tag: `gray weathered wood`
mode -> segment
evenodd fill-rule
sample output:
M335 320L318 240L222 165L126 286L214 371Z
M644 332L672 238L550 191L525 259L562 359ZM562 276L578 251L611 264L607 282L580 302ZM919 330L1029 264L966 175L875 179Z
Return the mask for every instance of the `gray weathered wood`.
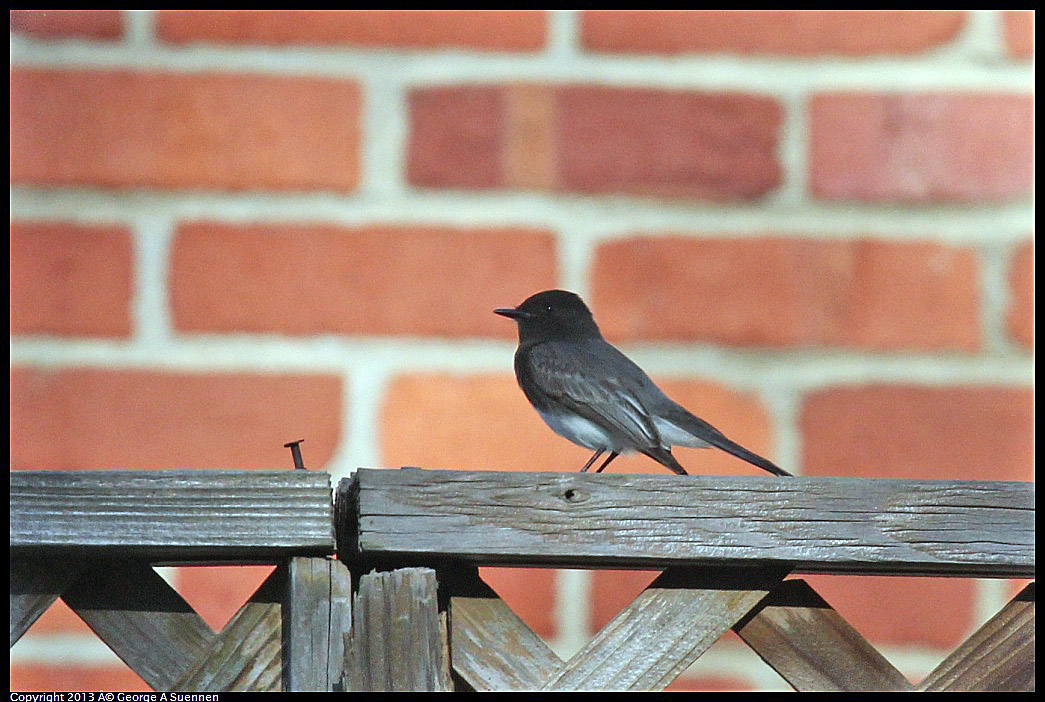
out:
M184 599L147 564L131 561L98 563L84 573L63 593L62 598L115 653L150 686L157 690L170 690L174 683L206 648L214 633Z
M739 636L765 661L798 691L912 691L914 686L835 611L804 580L787 580L774 589L759 605L734 627Z
M407 557L415 563L451 558L479 564L555 565L646 568L734 563L791 565L796 572L874 574L1024 577L1034 573L1034 483L867 480L832 478L746 478L607 474L376 470L356 471L352 493L355 504L339 512L357 523L338 526L357 558Z
M346 689L354 691L452 691L447 651L445 621L439 614L435 571L427 568L405 568L387 572L372 572L362 577L353 604L353 625L346 654Z
M344 563L338 560L331 567L330 622L327 678L332 691L343 691L346 655L345 648L345 637L350 634L352 623L352 588L351 575Z
M81 571L83 566L77 562L64 559L12 559L10 565L10 646L14 645L25 632L53 603L75 579Z
M286 585L287 566L280 566L271 573L252 596L238 611L219 634L212 637L206 649L193 659L190 668L168 689L198 692L235 691L274 692L281 690L283 662L282 657L282 600Z
M343 564L333 559L300 557L289 559L289 575L284 614L284 690L292 692L303 691L333 692L335 683L341 679L344 658L343 634L350 626L350 603L346 594L350 593L350 575Z
M926 691L1033 691L1035 687L1035 637L1034 614L1035 606L1034 583L1030 583L1000 611L948 657L920 684L919 688Z
M669 684L762 599L786 574L786 570L777 568L763 570L722 568L718 569L668 569L564 665L544 686L545 690L653 691L662 690Z
M562 661L480 578L476 569L466 569L445 576L440 572L441 585L450 590L450 642L451 660L454 670L477 691L530 691L541 688L562 666Z
M10 543L12 556L127 557L156 560L224 559L274 562L292 555L326 555L333 552L332 513L329 474L307 471L258 472L254 471L56 472L10 472Z

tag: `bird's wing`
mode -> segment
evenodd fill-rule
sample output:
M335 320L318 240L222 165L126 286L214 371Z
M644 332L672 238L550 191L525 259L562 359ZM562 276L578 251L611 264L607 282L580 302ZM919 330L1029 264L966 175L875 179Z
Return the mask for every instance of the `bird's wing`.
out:
M652 383L638 367L605 341L594 340L586 343L549 341L533 346L519 370L529 376L539 396L529 398L539 407L555 402L586 418L613 435L621 437L637 449L661 447L661 438L648 410L635 392L637 386ZM631 369L630 373L614 373L613 368L623 366Z

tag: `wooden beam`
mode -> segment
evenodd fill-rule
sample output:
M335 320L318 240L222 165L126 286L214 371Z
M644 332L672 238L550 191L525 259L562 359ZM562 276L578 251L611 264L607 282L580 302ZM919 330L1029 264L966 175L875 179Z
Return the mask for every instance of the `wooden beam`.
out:
M386 572L372 572L362 576L353 604L353 625L346 652L346 691L452 691L447 643L446 619L439 612L435 571L427 568L407 568Z
M64 559L12 559L10 566L10 645L13 646L31 625L38 619L77 577L83 568L81 563Z
M252 471L60 472L10 472L10 546L12 556L51 557L67 554L80 559L94 557L181 561L226 559L231 562L276 562L290 556L327 555L333 552L332 513L329 474L309 471L256 472Z
M62 598L122 660L155 690L184 689L173 686L175 682L207 648L214 635L209 627L178 593L147 564L133 561L96 563L93 568L84 571L77 581L64 592Z
M930 691L1033 691L1035 687L1035 633L1034 616L1035 604L1034 583L1029 583L1019 594L948 657L920 684L919 689Z
M763 478L475 471L377 470L360 469L349 486L339 486L338 497L354 501L337 512L355 523L338 525L342 553L363 559L404 559L415 564L453 559L484 565L498 564L584 567L647 568L733 564L791 566L796 572L825 573L1022 577L1034 574L1034 483L879 480L828 478Z
M803 580L786 580L771 592L762 602L734 627L739 636L768 664L798 691L910 691L914 689L910 682L835 611Z

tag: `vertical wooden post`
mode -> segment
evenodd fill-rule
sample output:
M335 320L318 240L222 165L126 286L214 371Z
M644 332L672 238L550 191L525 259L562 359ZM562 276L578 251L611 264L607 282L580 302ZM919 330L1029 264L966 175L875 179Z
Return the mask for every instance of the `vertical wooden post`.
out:
M344 634L350 628L350 574L342 562L326 558L295 557L289 560L283 612L284 654L283 691L304 691L323 692L332 691L341 678L344 660Z
M450 673L445 616L438 611L436 571L428 568L405 568L386 572L372 572L362 577L353 602L353 627L348 639L346 655L346 691L449 691L453 689Z

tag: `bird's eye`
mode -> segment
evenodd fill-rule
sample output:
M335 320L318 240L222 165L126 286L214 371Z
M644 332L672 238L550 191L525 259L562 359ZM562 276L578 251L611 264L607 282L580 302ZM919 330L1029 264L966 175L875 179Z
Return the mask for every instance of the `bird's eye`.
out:
M551 305L549 305L545 307L547 312L552 312L552 308L553 309Z

